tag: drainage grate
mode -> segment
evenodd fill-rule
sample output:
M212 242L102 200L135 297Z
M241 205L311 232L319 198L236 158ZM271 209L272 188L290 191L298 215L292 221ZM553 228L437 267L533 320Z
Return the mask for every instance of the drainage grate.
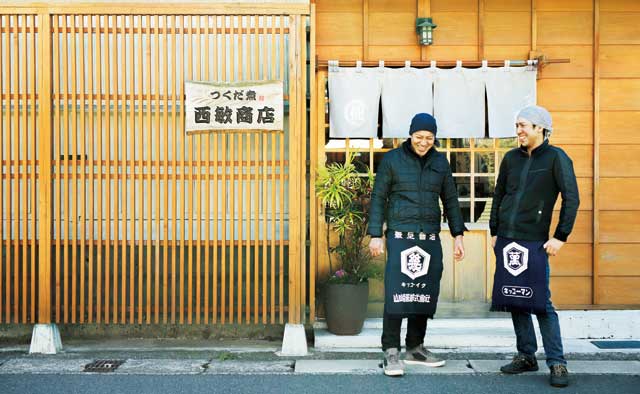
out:
M95 361L86 365L85 366L84 372L113 372L121 365L126 361L124 360L95 360Z
M601 349L635 349L640 348L640 341L636 340L623 340L619 341L591 341L592 344Z

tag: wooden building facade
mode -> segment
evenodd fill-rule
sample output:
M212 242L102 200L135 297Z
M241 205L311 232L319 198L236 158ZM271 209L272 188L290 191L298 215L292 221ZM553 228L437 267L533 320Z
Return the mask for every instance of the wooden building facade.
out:
M411 61L415 64L435 60L440 63L483 60L568 59L567 63L549 64L539 69L537 88L538 104L547 107L553 115L554 132L550 142L563 148L573 160L578 180L581 203L573 233L559 255L551 259L551 289L555 303L566 308L629 307L640 304L640 217L638 192L640 188L640 139L635 130L640 124L640 70L637 66L640 56L640 37L636 21L640 14L640 2L629 0L361 0L342 1L316 0L316 51L319 62L335 59L346 65L361 60L372 64ZM462 206L484 211L466 215L470 230L465 237L467 256L462 263L453 265L449 240L445 240L449 250L445 252L444 299L459 301L490 299L493 259L486 215L490 201L482 202L486 194L472 192L478 180L488 175L491 187L502 154L516 144L507 140L451 139L440 149L447 153L458 183ZM419 46L415 26L417 17L431 17L436 25L432 46ZM348 150L359 150L374 168L385 147L378 149L373 142L361 148L328 145L329 155ZM319 127L319 150L327 140L321 123ZM559 203L555 208L553 227L558 219ZM462 184L471 190L460 193Z
M562 307L599 308L629 308L640 305L640 196L640 67L640 1L630 0L296 0L279 2L185 3L156 2L107 4L59 1L47 4L18 1L0 4L0 160L1 164L0 203L0 323L123 324L277 324L315 321L318 284L328 273L323 212L312 194L316 167L326 161L340 161L352 150L374 170L382 155L402 140L332 140L328 137L327 60L337 60L347 65L357 61L392 64L491 60L568 59L539 69L538 102L552 112L555 128L552 140L573 158L582 201L574 232L558 257L551 259L553 300ZM443 300L486 303L490 295L493 262L486 217L500 159L516 142L508 139L445 139L442 148L452 163L470 232L466 234L467 258L453 266L450 239L444 236L445 253ZM182 132L184 79L237 81L283 79L286 115L284 130L223 132L186 137ZM419 46L415 29L416 17L431 17L437 25L432 46Z

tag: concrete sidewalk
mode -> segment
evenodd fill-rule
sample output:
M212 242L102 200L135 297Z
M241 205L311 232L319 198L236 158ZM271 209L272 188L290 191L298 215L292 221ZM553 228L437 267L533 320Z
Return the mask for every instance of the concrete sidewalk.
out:
M309 355L296 357L279 357L282 344L281 340L217 339L111 339L85 340L63 338L63 351L55 355L29 354L29 344L0 345L0 375L13 374L82 374L86 365L97 360L122 360L123 364L111 373L120 374L158 375L219 374L377 374L382 372L379 366L382 356L379 346L382 327L382 319L368 319L361 334L354 336L338 336L328 333L323 321L314 323L313 334L308 330ZM623 374L640 375L640 311L560 311L560 315L565 353L571 373L579 374ZM425 343L428 348L448 362L444 368L426 368L418 366L408 366L407 373L430 374L470 374L499 373L499 366L510 360L515 350L515 337L510 319L501 316L497 318L436 319L429 322ZM623 339L628 340L625 347L614 349L601 349L594 345L593 340L616 342ZM539 340L538 358L541 363L541 373L547 373L544 363L544 353Z

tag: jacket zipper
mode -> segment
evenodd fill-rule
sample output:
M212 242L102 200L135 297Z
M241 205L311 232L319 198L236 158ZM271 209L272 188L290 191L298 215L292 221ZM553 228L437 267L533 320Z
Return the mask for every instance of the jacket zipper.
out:
M422 232L423 230L422 225L424 221L425 219L426 221L426 213L424 197L425 193L422 192L422 181L424 169L426 165L426 162L424 166L422 164L419 159L418 162L418 166L420 167L420 171L418 187L418 192L420 196L420 207L422 219L421 217L418 232Z
M522 170L517 193L516 194L515 202L511 216L509 224L509 228L512 232L515 228L515 223L519 206L523 195L526 183L529 168L530 168L533 158L532 154L527 160Z

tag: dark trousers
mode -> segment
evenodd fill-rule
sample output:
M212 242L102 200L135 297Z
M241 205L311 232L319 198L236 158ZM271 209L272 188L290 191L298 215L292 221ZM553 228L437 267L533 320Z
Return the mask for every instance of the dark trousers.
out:
M546 357L546 364L550 367L557 364L567 365L563 352L563 347L558 316L550 299L549 278L550 271L547 260L546 269L547 297L545 313L536 313ZM512 320L517 339L517 348L518 352L534 358L538 347L532 318L530 313L522 312L511 312Z
M381 339L382 349L384 351L390 348L396 348L400 351L400 341L402 318L395 318L388 316L385 310L383 317L383 331ZM415 315L412 317L408 317L407 332L405 340L406 349L410 349L423 344L427 326L427 315Z

